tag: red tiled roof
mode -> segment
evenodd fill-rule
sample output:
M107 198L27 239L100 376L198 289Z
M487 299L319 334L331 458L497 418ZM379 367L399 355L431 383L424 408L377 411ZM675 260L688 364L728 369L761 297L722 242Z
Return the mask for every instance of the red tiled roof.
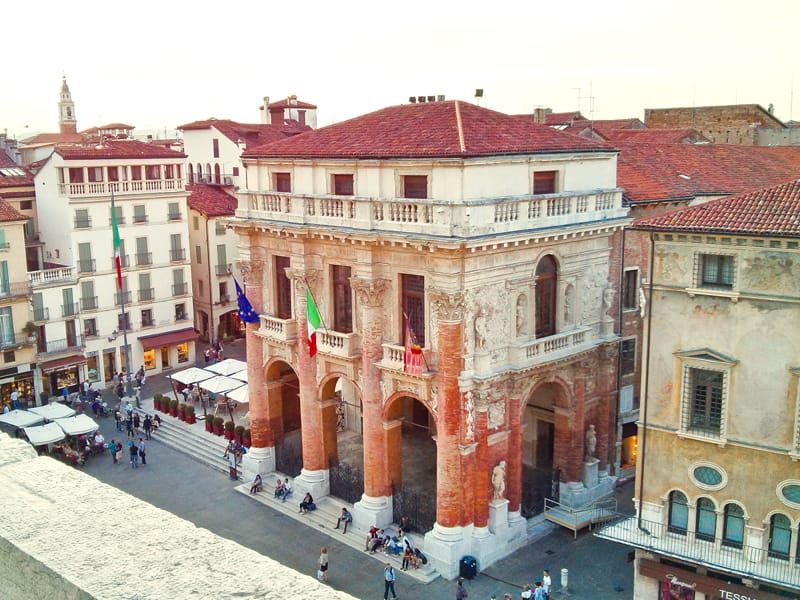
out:
M212 119L197 121L176 127L180 130L200 130L214 128L227 138L236 143L240 141L245 142L247 148L254 147L277 141L312 129L308 126L301 126L295 122L284 124L245 124L225 119Z
M688 232L746 234L782 237L800 237L800 180L795 180L773 187L711 201L691 207L668 212L658 216L634 220L633 227L639 229Z
M25 216L18 211L2 198L2 194L0 194L0 222L19 221L24 221L29 218Z
M67 160L84 159L129 158L161 158L174 159L187 157L182 152L174 151L164 147L135 140L105 140L101 146L90 145L58 147L55 152Z
M563 132L518 116L504 114L465 102L452 101L408 104L389 107L278 142L247 150L243 156L285 157L378 158L453 157L470 157L514 154L615 151L611 146Z
M293 104L289 98L288 98L273 102L268 105L268 109L279 108L292 108L313 109L317 109L317 106L306 102L298 101L295 96Z
M692 128L680 128L676 129L618 129L602 130L602 135L607 139L611 141L627 141L641 143L684 143L688 138L692 143L703 142L711 143L711 141L696 130Z
M22 171L24 175L5 175L0 172L0 188L7 187L13 187L23 185L33 185L33 176L27 168L16 164L5 152L0 151L0 169L18 169Z
M199 184L186 185L186 190L190 192L188 203L189 208L196 210L201 213L210 217L225 216L233 216L238 205L237 199L226 192L220 186L215 186Z
M587 119L578 111L574 111L572 112L552 113L547 114L545 124L549 126L569 125L576 121L586 121Z
M192 328L187 328L180 330L166 333L156 334L149 336L138 338L144 350L172 345L194 340L198 337L199 333Z
M726 195L746 192L775 185L800 176L800 147L766 147L713 144L655 144L624 142L615 142L615 146L621 151L618 161L617 184L625 190L626 197L633 202L643 202L693 197L699 195Z
M592 121L596 128L607 130L618 130L622 129L627 130L631 130L644 129L646 126L639 118L625 118L623 119L596 119Z
M83 135L78 133L41 133L26 139L20 141L20 143L24 145L45 144L74 143L81 143L83 140Z

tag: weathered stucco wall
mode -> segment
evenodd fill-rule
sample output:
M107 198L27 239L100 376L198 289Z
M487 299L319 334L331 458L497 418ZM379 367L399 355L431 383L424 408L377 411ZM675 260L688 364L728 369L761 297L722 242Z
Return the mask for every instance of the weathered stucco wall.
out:
M304 600L308 598L353 599L349 594L337 591L256 552L212 533L129 495L48 457L37 457L31 445L0 433L0 515L0 579L3 583L0 594L4 600L55 599L114 599L135 596L140 600L170 598L215 599ZM147 552L142 552L142 530L159 532L158 540L147 544ZM120 568L136 554L136 569ZM220 561L219 556L237 556L237 561Z

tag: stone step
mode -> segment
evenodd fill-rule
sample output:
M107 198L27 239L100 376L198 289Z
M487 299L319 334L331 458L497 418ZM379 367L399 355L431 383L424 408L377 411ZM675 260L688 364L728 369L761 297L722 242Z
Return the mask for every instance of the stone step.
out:
M297 521L324 533L334 539L366 554L365 544L368 531L351 523L346 534L340 529L335 529L337 520L341 512L341 507L346 506L352 513L352 506L336 498L326 497L315 501L317 509L309 513L303 514L299 512L299 505L302 497L291 496L286 502L274 497L274 488L278 477L285 479L281 474L271 474L263 478L263 491L254 495L249 495L250 482L235 487L239 492L270 508L290 517ZM390 562L396 569L399 576L405 575L427 584L440 576L430 563L407 571L401 571L402 555L376 553L368 555L382 563ZM411 543L422 550L421 536L415 536Z

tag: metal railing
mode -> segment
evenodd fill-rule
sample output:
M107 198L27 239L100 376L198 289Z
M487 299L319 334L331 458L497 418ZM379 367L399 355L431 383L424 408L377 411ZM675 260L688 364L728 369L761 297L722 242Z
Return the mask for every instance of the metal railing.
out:
M96 259L78 259L78 273L85 273L96 272Z
M229 274L229 269L227 264L222 264L224 265L216 265L215 267L215 271L216 275L221 276L225 276Z
M117 223L118 225L122 225L126 224L126 220L124 216L121 215L117 217ZM110 216L108 222L109 226L113 225L113 221L111 217Z
M177 296L186 295L188 292L188 283L181 283L177 284L172 284L172 292L173 296Z
M5 349L25 345L32 345L35 340L26 333L22 332L12 333L0 332L0 349Z
M120 257L120 264L121 268L128 268L130 265L129 255L123 253ZM115 257L111 256L111 266L112 270L116 268L116 264Z
M78 219L77 217L74 221L74 229L86 229L91 228L91 217L87 217L83 219Z
M132 295L131 291L120 292L116 292L114 297L115 299L115 305L122 305L122 298L128 304L132 302Z
M145 289L140 289L138 292L138 298L139 302L150 301L154 300L154 288L149 288Z
M144 224L148 223L148 216L146 215L134 215L133 218L133 223L136 224Z
M18 297L24 297L29 295L31 291L31 284L28 280L24 282L0 282L0 299L4 299Z
M50 319L49 312L49 307L40 307L33 309L33 318L34 322L46 321Z
M180 262L186 260L186 252L184 248L175 248L170 250L170 262Z
M141 325L143 328L146 327L152 327L155 325L155 321L152 317L148 318L143 317L142 320Z
M144 253L136 253L136 265L141 266L152 265L152 252L148 252Z
M175 213L170 212L169 214L168 212L168 221L180 221L182 218L182 213L179 212Z
M179 313L175 315L175 322L180 322L188 320L188 317L186 313Z
M62 317L75 316L79 313L79 304L76 302L71 303L63 304L61 308Z
M49 341L46 341L44 344L40 343L38 349L40 353L49 354L55 354L80 349L84 344L84 340L83 336L76 336L74 339L66 338Z
M753 578L783 586L800 587L800 568L786 557L781 558L770 556L766 543L761 547L744 544L739 548L727 546L722 538L705 536L701 539L692 531L680 533L670 531L665 523L638 519L633 515L618 515L594 533L599 537L656 553L680 559L747 578ZM765 542L769 536L764 536Z
M80 299L81 310L96 310L98 307L98 299L97 295L92 297L85 297Z

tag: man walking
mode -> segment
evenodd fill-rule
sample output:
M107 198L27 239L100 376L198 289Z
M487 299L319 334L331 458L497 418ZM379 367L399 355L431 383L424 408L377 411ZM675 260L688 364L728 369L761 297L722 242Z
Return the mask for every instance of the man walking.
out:
M145 416L143 423L143 427L146 439L151 440L152 423L152 419L149 414Z
M397 598L394 587L396 579L396 573L394 569L388 561L385 565L384 574L385 589L384 594L384 600L388 600L388 594L391 589L393 599L394 598Z
M112 464L116 464L117 462L116 453L118 449L116 443L114 439L112 439L108 447L109 451L111 454L113 462Z
M138 451L138 455L141 461L143 467L146 465L146 458L145 445L142 437L139 437Z
M132 468L138 468L138 448L133 439L128 439L128 444L130 459L131 464Z

